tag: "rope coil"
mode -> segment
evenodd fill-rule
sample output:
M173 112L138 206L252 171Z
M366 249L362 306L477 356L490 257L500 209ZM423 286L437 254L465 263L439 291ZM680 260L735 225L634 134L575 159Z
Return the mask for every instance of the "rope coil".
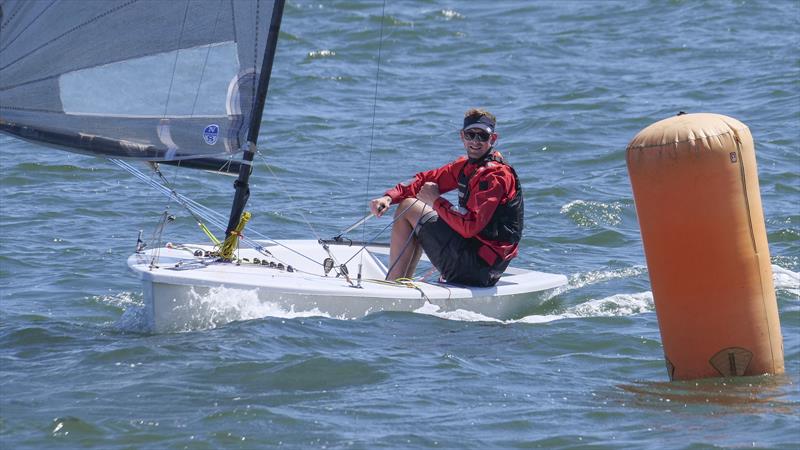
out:
M239 222L234 230L233 229L219 248L220 258L227 261L232 260L234 251L239 247L239 240L243 238L242 232L245 226L251 217L251 213L247 211L243 212Z

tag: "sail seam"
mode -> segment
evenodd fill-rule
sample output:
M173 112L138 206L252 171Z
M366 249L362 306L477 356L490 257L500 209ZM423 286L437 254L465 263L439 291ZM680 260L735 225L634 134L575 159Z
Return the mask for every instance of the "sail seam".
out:
M57 114L65 116L84 117L119 118L144 119L159 119L163 118L178 119L225 119L226 115L191 115L179 114L163 116L162 115L130 114L91 113L87 112L65 112L61 110L52 110L41 108L30 108L15 106L4 106L0 105L0 110L4 110L47 113Z
M63 111L59 110L52 110L40 108L34 108L20 107L8 106L0 105L0 109L9 110L29 111L32 112L43 112L59 114L63 114Z
M12 39L7 43L5 47L0 48L0 54L6 49L12 44L32 26L46 11L56 3L55 0L44 9L27 25ZM17 8L5 23L0 26L0 28L6 27L15 17L21 9L21 2Z
M0 25L0 29L1 29L9 24L18 13L19 12L21 8L22 2L19 2L16 9L9 17L8 20L7 20L1 24ZM0 7L0 19L2 16L2 7ZM54 0L53 1L50 6L56 1Z
M62 74L53 75L32 80L26 81L12 85L4 86L0 86L0 92L6 91L33 84L53 79L59 78Z
M77 25L54 38L40 45L34 49L2 67L0 67L0 71L1 71L15 64L21 60L33 54L72 33L82 28L115 12L137 2L139 0L131 0L126 3L117 6L89 20Z

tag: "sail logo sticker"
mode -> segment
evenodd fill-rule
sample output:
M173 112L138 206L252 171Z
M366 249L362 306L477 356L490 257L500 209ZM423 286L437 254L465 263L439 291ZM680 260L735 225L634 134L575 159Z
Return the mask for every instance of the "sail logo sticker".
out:
M219 126L216 124L210 124L205 127L203 133L203 138L206 144L213 145L217 143L219 132Z

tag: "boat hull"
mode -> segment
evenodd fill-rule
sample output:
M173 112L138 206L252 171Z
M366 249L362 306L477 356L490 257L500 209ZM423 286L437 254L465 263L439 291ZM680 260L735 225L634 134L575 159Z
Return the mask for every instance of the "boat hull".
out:
M315 241L298 240L263 243L267 256L252 249L240 251L241 264L214 261L210 258L193 255L211 249L206 246L175 246L134 254L128 260L129 267L142 279L147 327L150 331L159 333L204 328L235 320L267 316L272 312L327 316L346 319L358 318L381 311L415 311L430 303L442 311L465 310L491 318L508 319L519 317L539 305L549 292L568 282L563 275L512 269L494 287L482 288L423 282L401 284L384 282L386 267L374 253L368 251L358 254L360 247L331 246L330 255ZM328 257L335 259L337 268L345 262L350 274L356 274L360 265L363 278L359 281L351 276L350 283L344 276L335 274L335 269L325 276L322 261Z

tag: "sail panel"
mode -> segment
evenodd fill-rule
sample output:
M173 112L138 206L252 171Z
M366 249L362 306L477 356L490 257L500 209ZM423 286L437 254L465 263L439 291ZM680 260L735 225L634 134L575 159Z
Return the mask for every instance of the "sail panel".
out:
M136 58L66 73L59 77L59 90L64 112L71 114L92 114L169 117L188 116L223 116L227 114L226 101L229 82L237 77L238 59L234 42L230 42ZM149 72L147 77L137 76L144 72ZM89 91L94 91L92 97L84 94ZM168 101L165 105L162 100L168 97ZM206 61L214 61L210 66Z
M106 0L97 2L0 0L0 130L28 139L76 151L119 157L165 160L231 155L244 146L273 3L265 0ZM94 142L116 142L120 145L74 145L76 135L95 136ZM149 149L145 152L125 152L127 148Z
M5 118L4 108L13 108L17 110L36 111L43 111L57 113L62 113L63 111L60 99L57 95L52 94L59 91L58 79L49 79L41 82L28 85L25 89L0 90L0 119Z

